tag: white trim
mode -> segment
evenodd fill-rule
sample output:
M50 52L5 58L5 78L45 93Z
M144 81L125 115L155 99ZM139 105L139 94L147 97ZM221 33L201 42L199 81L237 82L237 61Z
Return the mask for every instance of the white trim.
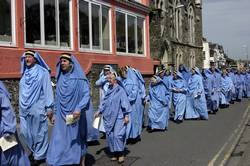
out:
M55 1L55 8L56 26L56 45L47 45L45 39L45 33L44 6L44 0L39 0L40 10L40 36L41 44L29 43L27 43L26 38L26 4L25 6L26 1L24 0L23 6L24 18L24 43L25 47L30 48L34 48L49 49L47 48L54 50L72 50L73 46L73 27L72 6L72 0L69 0L69 4L68 8L69 12L69 41L69 47L67 47L61 46L60 35L60 15L59 4L59 0L52 0Z
M121 56L125 56L138 57L147 57L143 54L139 54L129 53L121 52L117 52L117 55Z
M11 40L10 42L4 41L0 41L0 46L3 46L16 47L16 24L15 26L16 20L16 12L15 8L16 4L15 0L11 0L10 9L11 7Z
M125 35L126 45L126 52L118 52L116 47L116 51L118 55L128 55L128 56L132 55L142 57L146 57L146 31L145 27L146 23L145 24L146 18L146 17L139 14L134 13L118 8L114 11L117 12L121 13L125 15L125 33L126 37ZM136 40L136 47L135 49L136 53L129 53L128 48L128 28L127 24L128 18L127 20L128 16L127 18L128 15L134 17L135 17L135 24L136 22L135 29L136 29L135 31L136 35L135 33L135 39L137 39L138 36L137 31L137 19L139 18L143 19L143 40L142 38L144 47L143 50L143 54L139 54L137 53L138 47L137 49L138 45L138 41Z

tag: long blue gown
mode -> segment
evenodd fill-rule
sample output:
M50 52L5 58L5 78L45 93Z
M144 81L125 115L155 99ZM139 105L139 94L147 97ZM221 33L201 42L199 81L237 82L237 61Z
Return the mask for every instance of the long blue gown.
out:
M108 89L106 94L101 103L99 109L100 112L103 116L104 123L104 127L106 132L106 136L108 145L111 152L120 152L124 151L125 146L126 142L126 136L127 126L124 122L124 117L129 115L131 110L129 101L126 92L123 87L122 87L118 84L117 84Z
M182 75L186 82L188 83L189 80L191 76L191 73L188 68L181 64L179 67L179 71Z
M230 100L231 98L231 94L230 92L232 91L233 83L230 77L226 74L227 75L222 75L221 79L221 83L220 86L221 84L220 100L220 104L225 105L229 105Z
M246 72L246 87L247 93L247 97L250 98L250 70Z
M235 98L236 94L235 96L236 91L235 93L236 89L235 91L236 80L234 71L231 69L231 70L228 74L231 79L232 83L233 83L231 93L230 91L231 94L230 95L231 99L229 100L233 101L236 100L236 96Z
M24 151L24 150L18 139L16 132L16 119L15 114L11 105L10 100L11 99L9 94L7 90L1 81L0 82L0 138L3 137L7 137L12 135L16 135L16 140L17 138L18 143L17 145L3 152L0 147L0 165L3 166L30 166L30 163L28 158Z
M87 126L86 113L89 109L90 103L90 92L89 83L80 65L76 59L72 54L71 57L73 66L70 72L63 73L60 67L60 61L57 65L57 85L56 89L55 112L55 123L52 132L49 148L47 155L47 161L49 165L66 165L79 164L82 158L87 152ZM73 124L67 125L65 120L66 116L71 114L76 111L81 113L79 120Z
M173 102L175 113L175 115L174 120L177 121L177 120L181 121L183 120L186 107L186 98L187 86L186 82L182 76L183 75L179 72L177 72L178 79L173 79L170 89L172 90L173 98ZM175 90L178 89L182 91L178 92Z
M127 71L127 78L122 81L124 87L128 96L128 99L131 105L131 112L129 116L130 120L127 127L127 131L126 133L128 138L136 139L140 134L142 132L140 131L141 129L139 119L140 112L138 110L140 109L141 97L140 95L139 97L139 85L138 80L134 72L131 68L128 68Z
M236 79L235 92L236 90L235 94L236 92L236 100L240 101L242 99L243 95L244 81L243 81L240 73L238 71L235 75Z
M188 119L194 119L199 118L208 120L208 114L206 102L204 89L201 75L198 68L196 66L195 70L195 74L192 75L188 82L188 88L187 101L185 118Z
M104 70L102 70L97 81L95 82L96 86L98 86L100 89L99 93L101 94L99 96L100 100L100 104L103 99L108 89L109 84L107 80L105 75L104 74ZM99 131L104 132L105 134L104 122L103 124L103 119L101 116L101 123L100 121ZM111 65L105 65L109 67L111 72L115 72L115 71L112 67Z
M145 109L144 105L144 101L146 97L145 81L144 80L141 73L139 73L141 72L135 69L132 70L135 72L135 73L137 77L139 85L139 93L138 97L140 102L138 102L138 112L139 110L138 114L139 120L138 118L139 122L139 135L141 134L142 130L143 123L144 119L144 109Z
M169 92L168 88L158 76L157 80L158 81L154 84L151 83L149 89L149 102L150 104L148 114L149 120L148 125L151 130L158 129L164 130L168 128L168 120L169 108L168 103L169 105Z
M54 104L53 93L49 71L50 71L49 67L45 63L40 55L36 52L34 56L38 62L32 67L28 69L25 63L25 53L21 58L21 64L22 68L21 69L22 77L19 84L19 103L20 125L20 133L21 137L23 137L25 142L33 153L34 159L39 160L45 159L48 147L48 132L47 111L52 111Z

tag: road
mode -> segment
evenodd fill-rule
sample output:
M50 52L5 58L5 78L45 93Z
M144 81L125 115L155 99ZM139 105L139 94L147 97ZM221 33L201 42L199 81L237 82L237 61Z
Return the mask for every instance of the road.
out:
M170 122L168 131L164 132L157 132L149 133L145 130L142 135L141 141L133 145L127 145L127 159L130 160L123 165L144 166L196 166L215 165L219 165L224 160L227 154L238 134L240 132L242 121L247 118L250 102L246 99L240 103L236 103L229 108L220 110L216 115L210 115L208 121L185 121L180 125ZM87 161L86 165L117 165L115 164L111 164L105 154L106 150L102 150L106 147L105 140L100 140L100 145L96 146L89 146L89 154L87 157Z
M142 132L141 141L135 144L126 146L126 157L124 166L192 166L220 165L222 163L227 161L227 156L229 156L237 142L235 142L243 130L244 123L249 119L250 105L250 100L245 99L239 103L237 102L226 109L222 109L215 115L210 115L208 121L202 121L198 120L194 121L185 121L181 124L176 124L170 121L168 130L164 132L157 132L149 133L145 130ZM100 139L99 145L92 145L88 147L88 153L86 156L85 166L113 166L120 165L115 162L111 162L107 156L108 152L105 139ZM43 164L40 166L44 166L47 164Z

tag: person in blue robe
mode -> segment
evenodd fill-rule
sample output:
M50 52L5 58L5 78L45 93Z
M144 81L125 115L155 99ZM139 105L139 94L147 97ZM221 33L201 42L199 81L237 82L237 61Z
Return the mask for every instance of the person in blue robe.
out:
M230 77L233 84L232 83L232 88L230 92L231 93L230 96L230 104L234 104L235 99L236 101L235 88L236 81L235 74L235 70L231 68L227 68L228 76Z
M141 101L141 97L139 94L139 83L136 75L132 69L131 67L127 66L121 68L121 72L122 82L128 96L128 99L131 105L131 112L129 116L130 120L127 127L127 138L129 139L128 142L134 143L140 140L140 136L141 130L139 119L140 119L140 110L139 112Z
M241 71L239 70L238 69L235 75L236 82L235 87L236 101L240 102L242 99L243 95L244 81L242 80L243 78L241 75Z
M84 72L76 58L72 55L67 53L62 53L56 67L57 71L56 76L57 82L56 91L54 119L54 126L52 131L50 143L47 155L47 164L55 166L62 165L66 165L83 164L84 160L84 157L87 152L87 124L86 113L90 108L91 103L90 96L90 89L88 80L86 77Z
M171 85L172 84L173 78L173 77L169 68L165 68L165 70L164 75L162 79L165 84L168 88L169 90ZM169 102L169 109L171 109L172 101L172 92L170 89L169 93L170 97Z
M207 103L207 108L209 113L214 114L216 114L217 102L213 100L212 99L212 94L214 93L215 85L214 81L215 81L214 77L206 72L206 69L203 69L202 73L203 79L204 90Z
M169 111L169 106L168 108L169 100L169 91L167 86L163 83L162 79L158 76L153 76L151 79L149 90L149 94L148 98L149 104L148 116L149 120L148 124L148 128L150 132L156 130L161 130L163 131L167 129L168 127L168 117L167 115Z
M212 107L213 107L214 112L217 112L219 109L219 104L220 98L219 96L220 92L220 88L221 74L219 70L220 69L217 69L214 62L212 62L210 63L210 67L207 71L206 69L206 74L208 74L208 75L212 80L213 78L214 84L211 95L211 97L213 105Z
M186 101L187 85L185 80L180 72L175 71L173 74L173 80L172 80L170 88L172 92L173 98L173 104L175 112L174 121L178 124L183 122L184 115L186 107Z
M115 71L112 67L111 65L105 65L100 74L99 73L99 77L98 79L95 83L100 89L100 96L99 94L100 104L105 95L107 91L109 86L109 81L108 83L107 77L111 72L115 72ZM103 124L103 119L101 116L101 123L100 121L99 131L103 132L104 133L105 133L104 122Z
M20 134L23 138L28 147L32 153L29 157L33 163L33 157L34 159L34 164L45 162L48 145L48 124L47 120L52 118L54 102L53 93L51 82L50 73L49 74L50 69L39 54L40 53L29 50L22 55L21 60L21 72L22 76L19 85L19 104L20 126Z
M146 93L145 82L141 73L138 69L132 68L132 69L136 75L138 80L139 86L138 99L139 97L138 107L139 127L139 135L141 135L143 124L144 126L144 111L145 107Z
M192 70L192 75L189 80L188 83L187 103L186 108L185 119L198 119L207 120L208 118L208 113L207 108L205 95L204 88L202 80L201 72L200 74L198 67L193 67Z
M98 111L95 115L95 117L99 116L99 114L103 114L104 126L106 133L107 142L110 152L112 153L111 158L112 161L118 161L120 163L124 162L124 151L126 143L126 131L127 125L130 119L129 120L129 115L131 111L131 108L129 100L126 92L124 88L118 82L120 81L116 79L116 75L117 74L113 73L109 75L108 75L107 79L109 82L109 86L107 90L106 94L101 103Z
M179 67L179 71L182 75L186 82L188 83L188 81L191 76L191 72L190 71L184 64L180 64Z
M233 83L227 72L225 68L223 68L222 71L221 81L220 86L221 86L220 90L221 88L220 95L220 104L222 108L226 108L229 107L230 98L231 94L230 92L232 91Z
M241 74L240 74L242 82L243 82L243 93L242 94L245 99L247 96L247 88L246 83L247 85L246 78L246 73L244 68L241 69Z
M4 151L0 148L0 165L3 166L30 166L30 162L27 155L26 155L22 146L18 138L16 131L16 119L14 111L12 106L10 102L11 98L9 93L1 80L0 83L0 132L0 138L4 137L6 139L13 137L17 140L18 144L11 148Z
M247 97L250 98L250 71L249 67L246 71L246 85Z

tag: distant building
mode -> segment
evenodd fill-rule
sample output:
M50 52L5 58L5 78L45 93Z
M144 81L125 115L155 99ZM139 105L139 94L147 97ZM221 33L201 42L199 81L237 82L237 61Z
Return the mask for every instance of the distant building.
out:
M203 67L203 59L204 61L203 53L202 30L202 5L201 0L151 0L150 27L150 36L151 56L155 59L159 60L164 64L179 66L179 64L184 64L189 67L195 66Z
M215 62L216 66L219 67L226 65L226 53L224 51L223 46L218 44L209 42L210 56L211 57L213 58L213 62Z

